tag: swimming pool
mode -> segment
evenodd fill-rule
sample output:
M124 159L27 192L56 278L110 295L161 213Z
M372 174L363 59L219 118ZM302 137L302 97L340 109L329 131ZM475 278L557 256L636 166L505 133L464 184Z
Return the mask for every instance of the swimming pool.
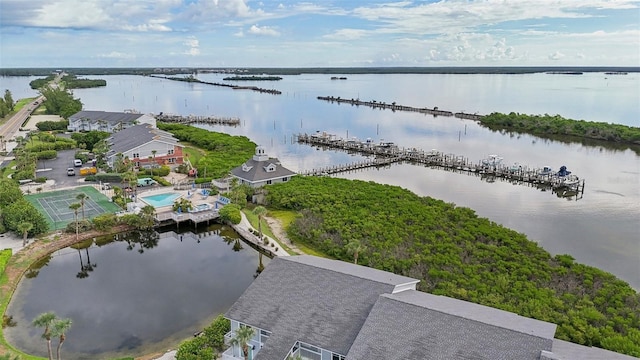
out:
M181 196L179 193L169 192L171 193L165 193L147 196L139 198L146 203L155 207L160 207L169 206L173 205L174 201Z

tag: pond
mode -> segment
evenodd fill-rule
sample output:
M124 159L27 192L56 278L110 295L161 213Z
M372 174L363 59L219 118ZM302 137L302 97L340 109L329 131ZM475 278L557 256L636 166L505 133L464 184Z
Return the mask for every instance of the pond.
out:
M4 333L10 344L27 353L46 357L46 342L41 338L42 330L31 326L32 319L43 312L54 311L59 317L72 319L73 323L62 349L64 359L107 359L166 351L205 327L219 314L225 312L247 288L256 276L260 258L265 266L269 260L241 241L237 234L228 226L214 225L197 232L134 232L89 240L76 246L57 251L30 269L21 281L5 314L12 316L17 326L5 328Z

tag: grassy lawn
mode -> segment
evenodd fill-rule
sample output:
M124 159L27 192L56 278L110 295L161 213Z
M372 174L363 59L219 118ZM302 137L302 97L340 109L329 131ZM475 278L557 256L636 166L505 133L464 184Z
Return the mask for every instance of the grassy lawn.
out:
M285 231L291 223L297 216L296 212L285 210L268 210L266 216L277 219L282 225ZM264 219L262 222L262 230L264 234L276 240L281 247L291 255L296 255L298 254L278 238L274 236L270 228ZM253 210L256 206L252 204L248 204L246 208L242 210L250 223L255 229L258 229L258 220L257 216L253 214ZM300 242L296 242L295 246L305 254L328 258L328 256L311 248Z
M199 148L187 142L180 142L185 145L184 152L188 157L191 164L195 166L200 159L204 156L206 156L207 152L206 150Z

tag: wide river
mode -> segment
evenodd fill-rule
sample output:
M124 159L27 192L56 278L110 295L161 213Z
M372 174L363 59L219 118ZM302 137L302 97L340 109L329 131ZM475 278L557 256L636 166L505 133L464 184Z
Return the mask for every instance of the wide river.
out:
M531 167L551 166L556 169L563 165L587 182L582 197L561 198L535 188L499 181L488 183L477 177L412 165L393 165L385 169L372 169L339 175L345 178L368 180L405 187L422 196L429 196L474 209L479 215L525 234L553 254L568 253L579 261L611 272L640 290L640 150L546 140L534 136L506 134L490 131L469 120L334 104L319 100L317 96L337 96L420 107L438 107L445 110L484 114L496 111L532 114L557 114L569 118L640 126L640 74L614 75L587 73L578 76L538 73L517 75L481 74L468 75L438 74L344 75L348 80L330 80L333 75L313 74L286 76L280 81L241 83L281 91L280 95L139 76L91 76L107 80L107 87L75 90L74 95L82 100L85 110L123 111L130 108L145 113L166 113L238 117L242 121L239 127L213 126L207 128L226 133L244 135L265 148L269 155L279 158L285 167L298 171L361 160L361 156L330 150L320 150L291 141L294 134L322 131L342 137L390 141L402 147L433 149L466 157L475 162L493 153L503 157L506 164L517 163ZM31 77L0 78L0 89L10 89L16 98L36 95L28 86ZM224 83L222 74L198 74L200 80Z

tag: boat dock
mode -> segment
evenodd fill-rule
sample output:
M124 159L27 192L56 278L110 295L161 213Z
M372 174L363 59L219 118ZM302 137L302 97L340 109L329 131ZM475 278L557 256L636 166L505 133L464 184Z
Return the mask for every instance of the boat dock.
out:
M376 143L368 139L364 141L359 141L355 139L343 139L327 133L317 133L312 135L304 134L297 135L297 141L319 147L340 150L370 156L376 156L373 160L362 161L350 164L332 166L305 171L299 174L313 176L328 175L371 167L378 167L387 166L393 163L405 163L418 164L450 170L462 173L482 175L483 180L491 181L497 178L507 180L513 183L533 184L542 189L549 189L561 191L571 190L580 193L584 193L584 179L579 180L575 175L563 176L547 167L542 168L535 168L517 163L510 165L502 164L502 159L496 155L492 155L475 163L468 158L454 154L449 154L434 150L427 151L415 148L402 148L390 142L382 142Z
M377 109L389 109L393 111L400 111L415 112L433 115L434 116L439 116L454 117L462 119L467 119L477 121L481 119L483 115L474 114L462 112L453 112L445 110L441 110L436 107L432 108L422 107L423 108L396 104L396 102L389 103L383 102L379 102L375 100L367 101L362 101L358 99L344 99L340 97L328 96L318 96L317 99L337 103L344 103L356 106L365 106Z
M157 115L154 115L157 121L170 123L191 124L196 123L200 123L218 125L226 125L235 127L240 125L240 119L235 117L227 117L205 116L198 116L192 115L186 116L165 114L161 114Z
M352 163L340 165L329 166L310 170L300 173L300 175L309 176L324 176L343 172L347 172L372 167L385 167L394 163L402 160L402 159L391 157L387 158L380 158Z

